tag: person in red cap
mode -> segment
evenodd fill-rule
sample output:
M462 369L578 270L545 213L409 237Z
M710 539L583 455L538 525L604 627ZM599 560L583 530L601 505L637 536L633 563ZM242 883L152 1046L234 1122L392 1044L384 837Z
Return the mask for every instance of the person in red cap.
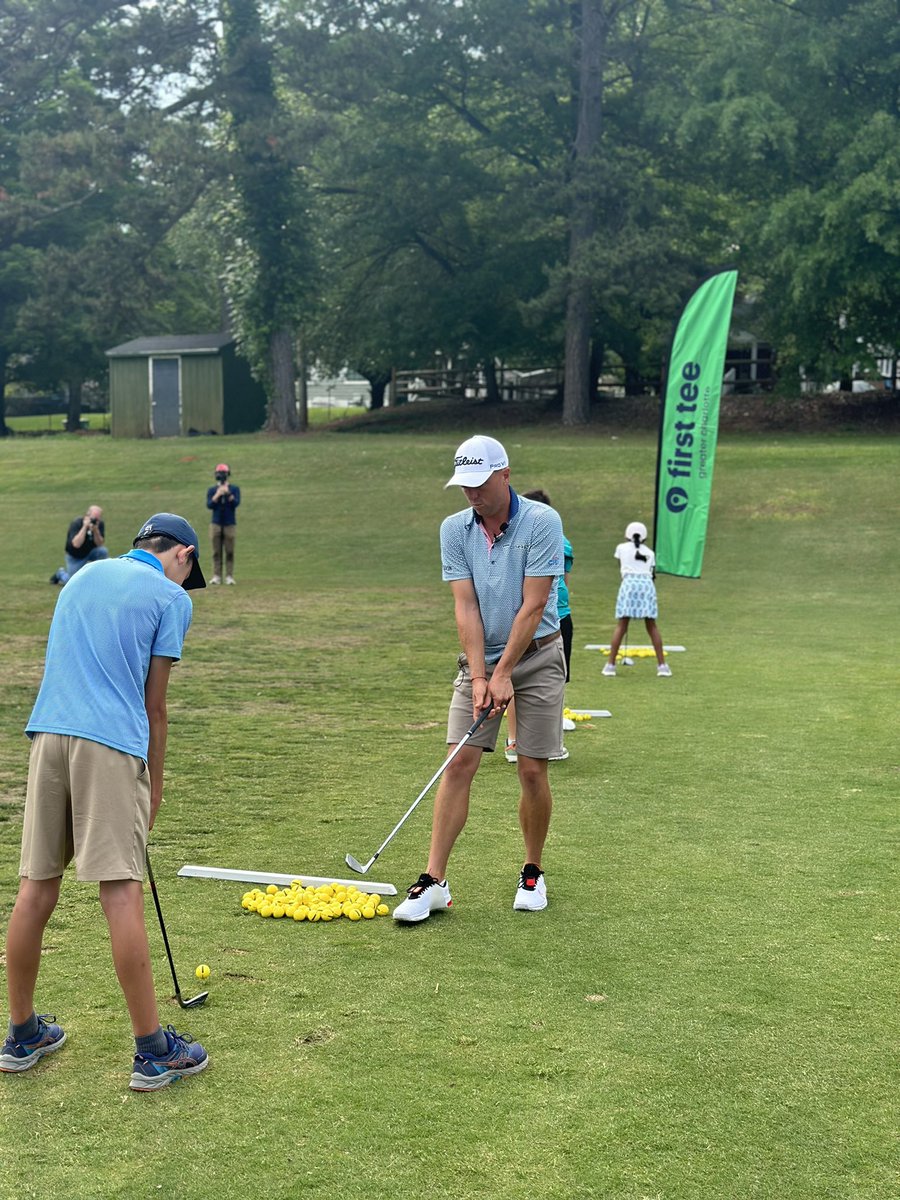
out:
M229 483L230 469L227 463L219 463L215 469L216 483L207 490L207 506L211 511L210 531L214 573L210 580L211 585L221 585L223 572L226 585L234 585L234 555L236 535L236 509L240 503L240 487Z

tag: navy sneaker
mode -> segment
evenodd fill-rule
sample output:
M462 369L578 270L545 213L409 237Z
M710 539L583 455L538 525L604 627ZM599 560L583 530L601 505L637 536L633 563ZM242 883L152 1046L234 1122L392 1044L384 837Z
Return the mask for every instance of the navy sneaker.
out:
M133 1071L129 1085L132 1090L143 1091L158 1090L188 1075L195 1074L205 1069L209 1062L208 1054L201 1044L194 1041L189 1034L179 1035L170 1024L165 1031L169 1049L165 1055L136 1054L133 1063Z
M9 1072L19 1072L27 1070L34 1066L40 1058L59 1049L66 1040L66 1033L55 1021L55 1017L48 1014L37 1015L38 1033L31 1039L18 1042L11 1036L7 1037L0 1053L0 1071Z

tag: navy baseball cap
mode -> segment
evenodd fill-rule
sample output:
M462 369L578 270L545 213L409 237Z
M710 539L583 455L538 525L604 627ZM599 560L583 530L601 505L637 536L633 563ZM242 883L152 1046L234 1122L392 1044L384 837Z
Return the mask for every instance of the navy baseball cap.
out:
M199 562L198 537L192 526L183 518L175 514L163 512L151 516L141 528L133 543L135 547L140 540L158 536L168 536L183 546L193 546L192 564L190 573L182 585L185 590L193 590L207 587Z

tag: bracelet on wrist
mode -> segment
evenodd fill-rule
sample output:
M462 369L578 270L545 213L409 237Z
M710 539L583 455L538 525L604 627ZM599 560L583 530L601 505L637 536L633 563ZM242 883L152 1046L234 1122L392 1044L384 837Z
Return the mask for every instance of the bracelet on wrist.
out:
M472 680L482 680L487 681L488 677L483 675L471 675L470 678Z

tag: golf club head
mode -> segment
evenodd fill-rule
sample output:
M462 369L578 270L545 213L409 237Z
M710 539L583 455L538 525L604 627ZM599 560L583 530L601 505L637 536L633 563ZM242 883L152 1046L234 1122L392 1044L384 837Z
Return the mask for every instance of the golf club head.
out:
M187 1009L200 1006L205 1002L209 995L209 991L204 991L196 996L186 1000L182 998L180 994L176 997L182 1009Z
M358 860L348 853L345 858L345 862L352 870L360 874L365 874L373 864L374 858L365 865L358 862Z

